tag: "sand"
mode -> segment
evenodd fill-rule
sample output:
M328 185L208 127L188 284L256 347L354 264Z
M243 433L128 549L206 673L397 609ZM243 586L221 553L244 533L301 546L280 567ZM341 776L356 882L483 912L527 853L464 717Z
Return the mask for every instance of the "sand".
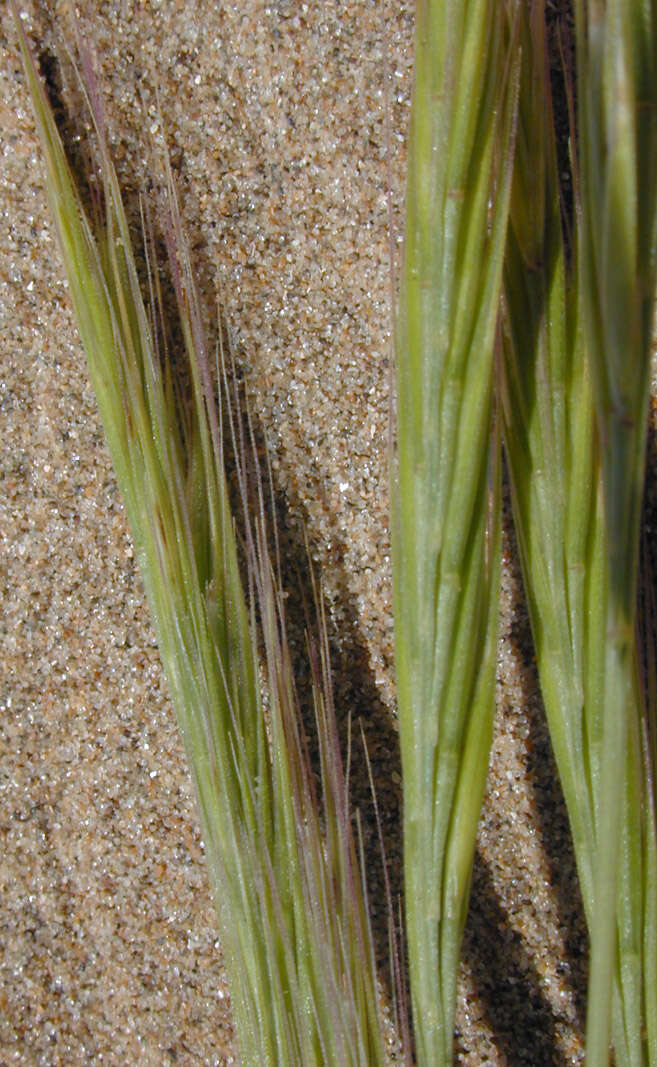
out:
M0 575L0 1065L230 1064L237 1061L229 1003L193 797L130 540L73 320L44 191L42 167L9 7L0 10L0 428ZM401 248L405 140L411 90L413 9L411 4L336 3L93 0L85 6L84 30L96 51L113 152L130 210L163 174L156 150L169 148L210 321L220 300L283 505L286 550L301 553L303 525L327 591L339 704L362 718L375 766L395 885L399 884L399 769L394 714L387 464L391 327L390 263ZM460 978L457 1055L461 1064L572 1064L580 1062L586 943L567 827L538 691L513 539L507 528L496 730ZM66 66L67 2L26 3L24 22L74 132L81 121Z

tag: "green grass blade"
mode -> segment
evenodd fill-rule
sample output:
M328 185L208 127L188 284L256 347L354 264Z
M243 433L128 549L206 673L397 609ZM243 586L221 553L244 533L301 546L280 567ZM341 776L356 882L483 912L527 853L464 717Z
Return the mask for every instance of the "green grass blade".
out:
M160 651L197 791L212 886L218 911L242 1062L257 1067L293 1067L329 1063L375 1067L386 1062L379 992L361 870L348 815L324 649L313 675L326 832L301 732L291 657L286 641L283 602L267 553L264 509L258 506L245 535L250 599L245 597L224 471L220 421L191 264L170 180L167 199L169 255L186 353L191 395L184 397L155 342L150 320L159 316L157 270L150 265L151 309L144 303L117 179L104 140L102 117L90 68L83 54L84 84L95 124L102 178L103 218L97 227L88 220L70 172L59 136L25 39L21 36L24 63L46 162L48 194L69 281L69 288L153 615ZM266 716L260 693L255 617L258 613L263 634ZM238 453L237 462L242 478L247 456Z
M433 1066L451 1062L456 974L466 910L478 817L487 769L493 716L499 573L499 466L492 397L495 342L512 157L516 72L509 59L509 36L504 5L478 1L458 6L442 2L420 3L417 9L415 86L409 146L405 251L397 341L397 448L394 493L393 541L396 657L403 778L406 921L413 1015L419 1063Z
M605 547L600 480L598 471L593 400L582 332L576 272L567 270L561 223L555 144L550 103L543 4L538 3L520 19L523 64L508 241L504 266L505 306L503 390L504 440L511 481L513 513L550 732L571 822L584 901L588 916L593 902L594 803L590 773L582 773L594 744L596 710L601 700L600 681L605 646L604 621L606 616Z
M535 4L531 21L522 19L524 65L509 238L505 266L506 310L504 385L505 445L511 478L514 516L536 648L539 674L552 741L569 814L586 915L594 945L602 911L612 910L612 946L617 955L602 975L591 976L588 1015L589 1055L606 1062L611 1018L617 1064L647 1063L644 1032L650 1010L641 985L654 968L654 954L644 929L646 917L657 908L651 881L654 841L649 828L651 807L641 754L641 704L633 640L617 676L624 689L628 747L623 755L612 748L618 781L619 881L601 883L600 854L608 848L608 826L600 801L609 744L605 721L610 697L608 659L616 654L607 627L613 597L596 416L580 297L580 234L576 224L568 266L562 238L555 143L550 103L543 4Z
M603 756L595 796L599 831L595 877L596 909L591 932L590 999L596 1010L597 1026L589 1012L588 1053L591 1065L607 1062L608 1039L603 1020L609 1018L611 979L616 963L615 926L618 888L625 893L621 867L627 847L639 853L639 846L622 840L623 775L618 773L619 765L636 776L632 685L639 522L642 506L650 363L657 261L657 128L654 120L657 107L657 8L654 2L580 0L575 4L577 31L578 117L581 196L581 251L583 308L600 439L604 505L609 557L608 641L604 675Z
M651 1065L657 1064L657 1013L653 1010L657 999L657 740L657 606L654 589L654 566L650 558L650 546L644 543L642 581L640 588L639 643L644 669L642 679L645 699L640 731L644 773L643 841L644 887L642 915L643 922L642 941L644 967L642 991L643 1016L645 1020L645 1061Z

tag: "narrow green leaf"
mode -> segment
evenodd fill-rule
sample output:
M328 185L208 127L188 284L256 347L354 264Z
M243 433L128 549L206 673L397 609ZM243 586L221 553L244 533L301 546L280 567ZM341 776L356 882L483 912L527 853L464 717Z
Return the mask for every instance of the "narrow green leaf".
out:
M614 597L601 461L581 299L582 241L577 215L568 259L563 245L543 3L535 3L530 18L520 19L524 64L521 83L519 130L505 271L506 315L504 375L504 438L512 485L513 509L534 636L540 680L553 745L570 820L592 949L587 1028L589 1062L607 1063L611 1024L617 1064L647 1064L645 1029L651 1011L642 986L648 981L654 995L654 951L643 932L646 916L657 911L651 872L654 861L654 832L649 827L653 811L641 754L641 702L632 632L621 661L608 621ZM611 764L614 768L613 800L617 805L618 874L610 874L600 858L615 855L603 799ZM627 749L615 748L616 734L609 735L608 714L622 707L627 721ZM598 939L611 914L611 958L605 956ZM610 688L613 676L622 696Z
M468 897L477 823L487 770L493 717L499 577L499 445L493 409L494 356L512 160L517 73L511 54L512 37L505 5L478 0L459 6L436 0L417 5L416 70L409 148L405 250L397 341L397 435L393 530L396 656L403 777L406 917L413 1014L419 1064L434 1066L451 1062L457 965Z

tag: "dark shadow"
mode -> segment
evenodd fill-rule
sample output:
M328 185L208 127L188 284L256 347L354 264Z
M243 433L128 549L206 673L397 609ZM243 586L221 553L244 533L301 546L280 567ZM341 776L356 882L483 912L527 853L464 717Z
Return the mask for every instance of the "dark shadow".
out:
M542 989L541 979L522 939L511 927L496 892L486 860L477 852L474 868L469 920L464 934L463 957L471 970L490 1029L496 1036L497 1045L510 1065L567 1067L568 1062L558 1051L557 1019ZM522 592L522 584L508 498L506 493L505 528L511 550L509 557L514 596L513 623L508 637L522 666L524 717L531 730L525 746L526 777L535 798L533 809L541 837L542 850L557 903L560 933L564 941L566 961L562 965L562 980L573 996L580 1037L584 1030L588 956L588 942L567 814L540 695L529 620Z
M462 954L470 969L482 1013L494 1037L494 1043L504 1062L513 1067L568 1067L569 1060L558 1051L556 1018L542 991L540 977L520 935L510 927L507 914L501 906L488 867L477 852L473 871L471 911L477 914L476 937L472 923L466 926ZM457 1055L472 1051L464 1048L461 1037L457 1032L455 1045Z

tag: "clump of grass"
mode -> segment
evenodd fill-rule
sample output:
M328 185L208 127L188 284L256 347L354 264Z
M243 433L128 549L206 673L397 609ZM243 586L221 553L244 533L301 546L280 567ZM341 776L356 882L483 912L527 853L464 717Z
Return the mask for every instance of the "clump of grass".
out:
M610 1026L618 1064L656 1063L651 1004L657 994L654 943L657 902L654 883L655 848L653 798L641 748L642 701L637 670L633 566L638 531L629 532L642 490L647 378L630 384L632 415L622 433L638 440L624 441L627 487L619 498L610 467L621 461L612 444L618 412L600 421L593 385L616 329L610 321L626 313L617 293L595 338L587 325L586 307L593 300L600 314L599 294L591 293L586 192L580 186L578 160L573 158L576 210L570 220L560 204L543 0L522 15L523 80L505 276L504 438L512 486L513 510L534 637L540 681L553 745L570 820L591 945L587 1032L587 1063L607 1064ZM584 104L576 140L584 162L590 154L590 138L600 136L588 118ZM580 94L591 92L584 61L580 68ZM609 246L597 267L615 273ZM627 289L640 301L639 277ZM562 222L569 231L570 248L565 247ZM616 216L613 227L628 225Z
M217 406L213 381L224 377L220 354L213 369L203 333L201 310L170 173L166 188L167 242L192 395L189 403L157 343L162 307L157 268L147 241L148 301L143 300L119 185L107 148L102 110L90 63L82 48L82 83L95 129L103 199L96 218L87 218L24 35L20 34L23 60L46 164L47 191L67 274L72 301L152 612L160 651L197 792L212 888L218 913L242 1063L256 1065L383 1064L387 1055L361 861L352 832L335 724L325 635L310 653L322 792L320 807L301 731L291 655L286 640L284 598L268 554L264 503L249 514L245 456L239 433L232 434L246 520L243 580L224 470L222 408ZM263 663L258 660L257 624L262 635ZM258 677L264 674L264 705Z
M397 685L404 792L404 869L406 920L413 1017L419 1064L444 1065L452 1060L457 965L466 913L477 826L488 766L494 704L499 583L499 437L494 409L495 346L512 166L518 65L512 54L513 6L480 0L457 5L433 1L417 7L415 83L409 145L405 247L397 338L397 449L394 475L393 550Z
M548 722L570 818L591 944L587 1039L589 1064L608 1063L610 1032L618 1065L657 1064L657 848L655 832L655 647L643 633L645 694L641 693L635 605L639 518L643 486L649 356L657 270L657 12L652 2L577 0L578 117L573 155L577 209L568 249L564 242L546 52L544 2L469 0L461 5L422 0L417 11L415 92L409 150L406 238L397 342L397 435L393 525L396 649L404 793L405 907L417 1063L435 1066L452 1060L456 975L492 729L500 560L500 406L518 539ZM352 832L334 717L325 629L309 648L322 796L317 798L302 733L277 563L269 561L263 491L257 483L253 512L247 476L249 442L236 431L214 388L226 378L222 352L211 358L169 170L163 214L191 393L187 398L156 339L166 333L153 245L146 236L147 300L143 299L119 187L106 144L101 103L84 49L82 78L96 132L102 192L98 216L86 216L23 34L24 63L46 160L48 191L69 280L70 291L155 622L159 645L197 790L242 1059L250 1064L383 1064L386 1050L362 862ZM224 470L224 440L233 441L244 522L243 546L238 544Z

